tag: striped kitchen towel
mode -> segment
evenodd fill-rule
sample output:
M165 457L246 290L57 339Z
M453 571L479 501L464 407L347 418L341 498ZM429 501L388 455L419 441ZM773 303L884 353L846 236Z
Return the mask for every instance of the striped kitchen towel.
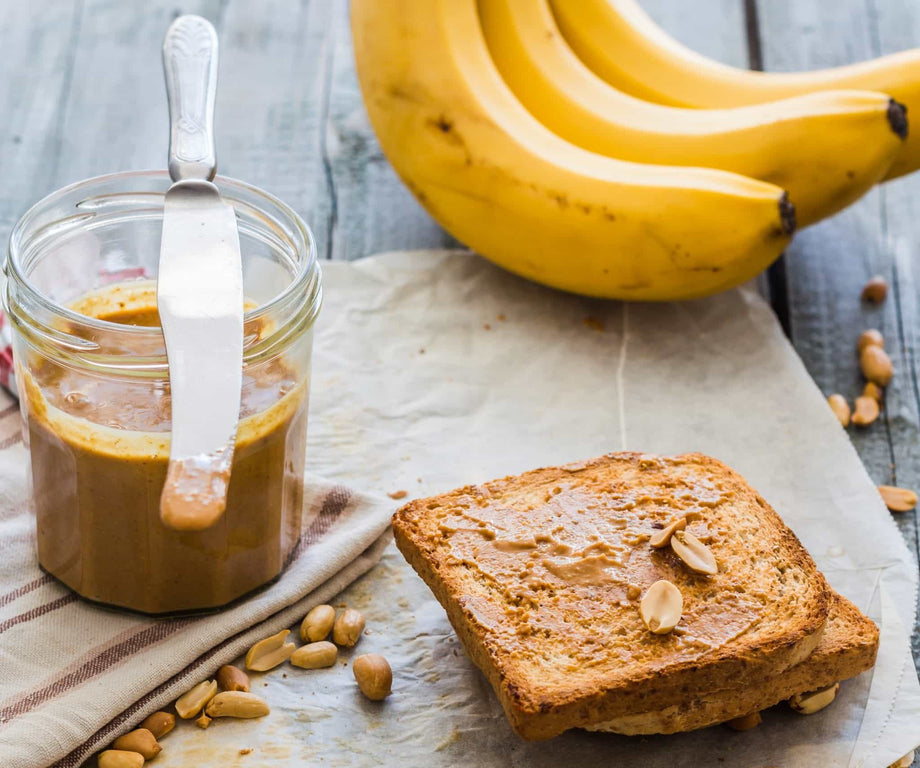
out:
M108 610L87 603L40 570L35 555L34 520L27 505L27 452L21 442L18 410L12 398L0 392L0 667L0 764L5 768L77 767L152 712L166 706L193 685L213 675L220 666L233 660L259 639L297 623L312 606L330 600L377 562L389 539L388 526L393 504L307 475L302 534L291 563L279 581L219 613L204 616L157 619Z

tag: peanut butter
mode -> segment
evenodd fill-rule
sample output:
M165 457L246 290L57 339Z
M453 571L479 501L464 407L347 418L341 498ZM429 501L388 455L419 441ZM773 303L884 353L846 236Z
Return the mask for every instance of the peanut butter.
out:
M212 527L198 531L178 531L165 527L160 519L160 495L166 477L169 453L170 399L167 380L118 378L44 361L21 371L28 422L39 558L43 568L88 599L151 613L172 612L221 606L278 576L300 536L307 400L305 383L281 357L244 370L240 418L226 510ZM158 326L153 284L134 283L107 288L75 303L72 308L83 314L125 325ZM267 329L249 322L246 335L263 334ZM131 354L142 356L154 351L131 347Z
M766 608L758 596L735 588L730 574L707 577L692 573L669 549L655 549L648 543L653 535L677 518L687 516L687 528L706 543L720 542L718 507L732 498L732 491L705 477L674 481L669 488L613 485L603 494L574 475L572 481L526 491L529 502L523 507L520 498L510 498L502 505L473 493L438 511L438 523L448 560L474 572L500 600L474 593L463 598L463 605L511 656L527 654L529 636L564 638L570 669L582 671L607 661L612 653L624 662L651 653L662 660L662 647L687 660L710 652L754 626ZM641 626L636 598L661 578L680 585L692 584L681 621L673 635L653 636ZM611 645L596 633L599 625L639 638L635 643Z

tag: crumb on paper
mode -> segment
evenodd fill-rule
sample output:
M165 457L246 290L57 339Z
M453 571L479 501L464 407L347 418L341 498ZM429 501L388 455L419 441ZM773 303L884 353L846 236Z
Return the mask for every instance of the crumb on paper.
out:
M422 483L422 478L420 477L418 477L417 480L418 483Z
M392 499L397 500L405 498L408 494L408 491L402 489L397 491L389 492L387 495Z
M602 332L605 330L604 325L602 321L596 318L591 316L584 317L583 324L587 327L598 332Z
M250 754L253 750L250 748L239 749L239 755L244 756Z
M506 318L507 317L503 314L499 314L496 319L500 322L505 322Z
M419 350L419 354L422 355L424 355L426 351L425 348L420 348Z
M483 323L483 329L487 331L491 329L491 325L489 323L485 323L484 325Z

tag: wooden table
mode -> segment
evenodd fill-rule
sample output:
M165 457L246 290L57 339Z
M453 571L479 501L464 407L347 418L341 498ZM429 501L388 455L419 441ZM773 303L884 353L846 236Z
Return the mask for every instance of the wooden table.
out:
M126 169L165 167L167 120L160 61L160 41L171 19L179 12L203 14L216 24L222 44L217 130L221 172L262 186L292 205L312 225L321 255L331 259L353 259L385 250L457 245L414 201L384 158L367 120L355 77L346 2L333 0L1 0L0 5L0 48L3 52L3 75L0 79L0 233L4 238L18 216L30 203L56 187L89 176ZM862 389L853 347L860 330L876 326L885 334L897 371L881 421L862 431L850 430L855 445L875 482L920 488L920 360L920 282L915 255L920 245L920 174L881 186L845 212L798 235L782 265L771 273L770 298L812 376L825 393L841 392L851 399ZM642 0L655 19L680 40L705 54L735 65L784 70L833 66L920 44L920 4L913 0ZM877 309L860 304L860 287L873 274L882 274L891 285L888 301ZM918 550L917 513L902 513L895 519L915 555ZM913 653L920 663L920 634L914 632Z

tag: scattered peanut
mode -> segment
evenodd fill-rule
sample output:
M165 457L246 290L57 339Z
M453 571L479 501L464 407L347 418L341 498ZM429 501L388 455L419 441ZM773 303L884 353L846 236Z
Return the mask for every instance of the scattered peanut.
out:
M204 711L199 716L195 721L196 726L202 729L206 729L210 724L212 720Z
M649 541L650 546L657 549L667 546L674 532L685 529L687 522L685 517L681 517L671 522L667 526L653 534Z
M883 387L888 385L893 375L893 366L889 357L883 348L871 345L864 348L860 354L860 367L866 379Z
M206 715L211 718L223 717L246 718L257 718L269 714L270 710L266 702L258 696L252 693L236 691L226 691L218 694L209 702L206 708Z
M913 750L911 752L905 755L890 765L889 768L910 768L914 761L915 753Z
M307 669L314 669L325 668L333 666L337 659L337 648L333 643L326 641L319 641L302 646L293 653L290 659L292 665Z
M839 690L839 683L836 683L831 686L816 691L794 695L789 700L790 707L799 713L804 715L813 714L823 709L833 702Z
M681 618L683 606L683 598L678 588L668 580L659 580L649 588L640 603L640 616L650 631L655 634L665 634L674 629Z
M707 546L691 533L687 531L677 531L671 536L670 541L671 548L684 563L693 570L700 573L711 575L718 573L718 566L714 556Z
M865 384L862 395L867 397L871 397L881 404L884 397L884 391L880 386L875 383L870 381Z
M827 399L828 404L843 427L847 427L850 421L851 413L850 407L846 400L842 395L836 393L830 395Z
M353 666L353 673L361 692L369 699L373 701L381 701L391 693L392 679L392 672L387 660L380 654L364 654L354 659Z
M98 768L142 768L145 761L143 755L136 752L121 750L105 750L98 756Z
M358 642L365 627L365 619L363 615L356 610L347 607L338 617L335 621L333 629L333 640L337 646L352 647Z
M851 421L855 426L867 426L873 423L878 417L880 413L879 403L875 398L864 395L857 398L854 404L855 408Z
M217 684L215 680L203 681L194 687L176 701L175 705L177 712L182 719L190 719L198 715L202 708L217 694Z
M311 609L305 617L300 628L300 637L303 642L315 642L325 640L332 629L335 619L335 609L329 605L319 605Z
M247 653L245 659L245 665L248 669L256 671L267 671L286 661L294 651L296 646L292 643L284 641L291 630L285 629L254 644Z
M159 754L162 748L158 743L152 732L144 728L139 728L124 735L116 739L113 744L113 749L134 752L141 754L145 760L151 760Z
M754 713L727 721L726 725L736 731L747 731L757 726L762 722L762 718L760 712L754 712Z
M861 334L858 340L857 349L860 354L866 346L876 346L884 349L884 339L880 331L873 329L868 329Z
M220 688L227 691L241 691L246 692L250 691L250 680L247 674L236 666L230 665L224 665L218 671L216 679Z
M153 713L149 716L141 723L140 727L149 730L158 741L175 727L175 716L171 713L162 711L158 711Z
M626 596L628 600L634 600L638 598L641 594L641 589L637 585L633 584L628 584L626 590Z
M873 276L864 286L861 293L862 300L877 304L882 303L885 299L887 295L888 286L886 281L880 276Z
M918 501L918 495L913 491L908 489L885 485L879 485L878 489L886 505L890 511L899 512L905 512L913 510L916 506Z

